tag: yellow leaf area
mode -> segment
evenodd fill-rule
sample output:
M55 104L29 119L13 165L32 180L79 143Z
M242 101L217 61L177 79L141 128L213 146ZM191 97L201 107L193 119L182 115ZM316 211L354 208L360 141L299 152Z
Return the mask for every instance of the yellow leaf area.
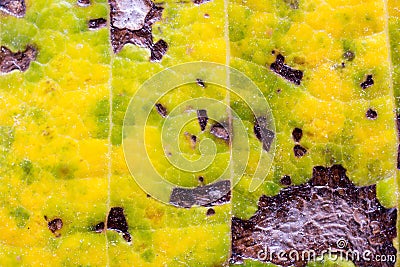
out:
M385 206L396 206L396 158L397 140L394 117L398 60L394 55L397 50L392 44L400 38L394 37L399 22L397 1L300 1L297 9L292 8L289 1L281 0L213 1L197 5L190 1L156 1L163 7L162 20L152 25L154 41L162 39L168 43L168 49L161 62L149 62L149 50L128 44L117 55L111 51L109 26L96 30L88 30L89 19L104 18L109 22L109 5L105 0L93 1L88 7L81 7L74 1L26 0L26 16L20 19L0 12L0 44L15 52L32 43L38 50L38 56L26 72L15 71L0 75L0 216L3 222L0 226L0 266L7 266L221 266L229 260L231 215L246 218L253 215L260 194L274 195L279 191L282 175L291 175L293 183L300 184L310 179L313 165L343 164L350 179L359 185L378 183L378 197ZM269 102L276 124L276 155L266 182L254 193L246 192L257 162L250 160L246 175L233 192L232 204L214 207L215 215L206 217L206 207L186 209L165 205L147 196L133 180L126 165L121 144L123 118L130 99L142 83L159 71L176 64L199 60L225 63L242 71L257 84ZM162 117L154 110L149 119L148 138L155 141L147 144L154 166L169 180L185 186L197 186L197 175L180 176L168 165L159 142ZM220 88L208 87L204 90L195 84L182 87L160 100L170 111L182 101L201 96L213 97L225 102L227 94ZM133 242L127 242L115 231L95 232L94 225L105 221L110 207L123 207ZM283 54L286 65L303 71L304 75L300 86L292 84L268 69L278 54ZM252 118L234 95L229 102L243 118L249 132L252 148L256 151L262 146L254 136ZM291 133L296 126L304 130L300 144L308 150L302 158L294 157ZM207 183L215 179L224 167L218 162L203 174ZM48 221L62 217L63 225L58 237L48 229ZM193 151L182 131L183 154L198 156L198 150ZM228 156L226 144L219 142L217 159L226 162ZM374 85L363 90L360 85L368 75L373 75ZM373 109L379 115L373 121L365 116L368 109ZM199 131L197 122L192 122L183 131ZM342 57L348 50L356 55L351 61Z

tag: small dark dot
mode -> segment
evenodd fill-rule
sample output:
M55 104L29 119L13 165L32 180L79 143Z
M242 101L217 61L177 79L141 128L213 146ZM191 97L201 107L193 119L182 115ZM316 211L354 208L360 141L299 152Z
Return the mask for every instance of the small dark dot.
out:
M301 157L305 155L307 153L307 149L303 147L300 145L296 144L294 147L294 155L297 157Z
M344 62L342 62L341 65L342 68L345 68L346 66Z
M360 84L361 88L364 89L365 89L373 85L374 83L373 77L370 73L368 76L367 74L366 80Z
M207 13L205 13L204 16L204 18L209 18L211 16Z
M148 198L151 198L151 195L150 194L146 194L147 199Z
M128 233L123 233L123 236L124 240L128 241L126 242L131 242L131 235Z
M207 211L206 215L209 216L211 216L215 214L215 210L213 208L209 208Z
M203 176L199 176L198 179L199 182L203 183L204 181L204 177Z
M366 117L369 119L374 120L376 119L378 115L376 111L370 108L371 109L368 109L366 113Z
M289 175L285 175L281 178L280 183L283 185L289 186L291 183L291 177Z
M203 88L206 88L206 86L205 82L201 79L197 78L196 81L197 85L198 85Z
M51 232L54 233L59 230L63 227L63 223L61 219L60 218L56 218L52 220L53 221L48 222L48 227Z
M355 53L351 51L347 51L343 54L343 58L349 61L352 61L355 57Z
M94 226L94 231L98 233L104 232L103 231L105 228L105 223L103 222L102 222L98 223L98 224Z
M302 129L296 127L292 132L292 138L293 138L295 142L299 142L301 139L303 135L303 133Z
M275 50L272 50L271 53L273 55L276 53Z

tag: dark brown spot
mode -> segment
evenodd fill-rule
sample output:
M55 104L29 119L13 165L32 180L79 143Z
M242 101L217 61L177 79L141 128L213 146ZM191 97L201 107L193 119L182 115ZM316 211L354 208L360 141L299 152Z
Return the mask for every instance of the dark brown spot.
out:
M184 188L177 187L173 189L170 199L170 203L178 207L189 208L195 205L198 206L204 206L209 207L217 205L221 205L225 204L229 202L231 197L230 186L230 180L221 180L223 181L216 182L212 184L197 187L192 189Z
M300 157L304 156L307 152L307 149L298 144L297 143L294 147L294 153L295 157Z
M204 18L208 18L207 19L211 16L207 13L205 13L204 16Z
M197 136L194 135L187 132L185 132L185 136L188 137L189 140L191 145L192 149L195 149L197 142Z
M18 70L22 72L26 71L30 65L31 61L35 60L37 55L37 51L32 45L28 45L24 52L19 51L15 53L14 53L10 50L4 46L0 46L0 71L4 73L6 73L10 72L14 70Z
M296 127L292 132L292 137L295 142L300 142L301 139L303 135L303 133L302 129Z
M94 230L95 232L99 233L103 232L105 228L105 223L103 222L101 222L99 223L94 226Z
M205 110L197 110L197 116L201 131L204 131L206 128L208 120L207 111Z
M48 222L48 228L52 233L56 235L56 237L59 237L60 235L61 234L57 233L63 226L63 222L60 218L56 218Z
M396 119L397 131L398 141L400 141L400 114L397 114ZM397 163L397 169L400 169L400 143L398 146Z
M277 54L276 61L270 65L270 69L274 72L280 76L293 83L299 86L303 77L303 72L299 70L294 69L290 67L285 64L284 63L285 58L281 54Z
M92 19L88 21L88 28L92 30L95 30L106 27L107 25L107 20L103 18L99 18L95 19Z
M378 115L376 111L370 108L371 109L368 109L366 113L366 117L369 119L374 120L376 119Z
M343 58L348 61L350 61L354 60L355 56L355 53L351 51L347 51L343 54Z
M163 40L159 40L159 41L150 47L151 52L151 56L150 61L155 62L159 62L165 54L166 53L168 48L168 44Z
M26 10L25 0L1 0L0 3L0 11L2 11L10 15L20 18L24 16L25 16Z
M128 231L128 224L125 217L124 211L122 207L112 207L108 215L107 220L107 229L116 231L122 234L124 239L130 242L131 238L131 237Z
M364 89L365 89L373 85L374 83L373 76L369 74L368 76L367 74L366 80L360 84L361 88Z
M199 5L207 3L211 1L212 0L192 0L192 1L195 5Z
M210 129L210 133L214 135L216 137L222 139L226 141L228 141L230 137L228 130L227 129L226 130L227 126L224 122L223 124L216 122L218 123L213 124Z
M397 251L392 242L397 234L396 229L397 209L387 209L380 204L376 196L376 185L357 187L347 178L345 169L339 165L335 165L329 168L318 166L314 168L312 179L307 183L300 185L283 188L278 195L272 197L260 196L257 212L248 220L244 220L237 218L232 218L232 248L231 263L241 263L245 259L251 259L264 262L269 262L281 266L305 266L309 260L307 256L302 258L290 257L278 257L279 252L289 253L294 251L299 255L307 251L315 251L314 259L319 257L329 248L332 252L340 250L344 253L352 251L371 251L374 256L382 255L395 257ZM369 261L364 257L349 258L356 266L383 267L391 267L396 265L393 259L384 263L377 261ZM338 245L338 240L345 240L347 244L343 246ZM268 252L265 258L259 256L263 251Z
M199 176L198 179L199 182L202 183L204 182L204 177L203 176Z
M206 86L205 82L201 79L197 78L196 81L197 85L203 88L206 88Z
M167 115L167 109L160 103L156 103L156 106L155 104L158 113L163 117L166 117Z
M254 132L258 140L262 142L264 150L269 151L270 149L275 136L274 132L268 129L269 125L268 121L266 117L259 117L255 119L255 123L253 129Z
M213 208L209 208L206 213L207 216L211 216L215 214L215 210Z
M297 0L284 0L285 3L288 4L291 9L298 9L299 7L299 1Z
M114 53L119 53L126 44L133 44L150 50L151 54L150 61L155 62L161 61L168 48L167 44L164 40L160 40L155 43L153 42L152 25L153 24L161 19L163 8L155 5L151 0L131 0L130 4L116 0L109 0L110 10L110 17L111 21L110 25L111 37L111 42Z
M77 0L77 4L82 7L86 7L90 5L91 4L90 0Z
M291 177L289 175L285 175L281 178L280 182L281 184L287 186L291 185L292 181L291 183Z

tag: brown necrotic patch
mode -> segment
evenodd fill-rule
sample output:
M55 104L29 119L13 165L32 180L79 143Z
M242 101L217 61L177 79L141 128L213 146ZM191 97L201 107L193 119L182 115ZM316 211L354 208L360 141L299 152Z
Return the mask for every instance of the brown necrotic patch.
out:
M56 237L60 237L61 235L58 231L62 229L63 225L63 223L62 219L58 218L56 218L48 222L48 228ZM45 219L47 220L47 218L45 215Z
M232 218L232 252L231 259L232 263L240 263L245 259L252 259L265 262L270 262L282 266L305 266L308 260L300 257L278 257L277 252L282 251L287 256L291 250L301 255L306 251L314 251L316 257L329 250L336 253L354 251L362 253L368 250L373 255L396 255L396 250L392 242L396 235L396 224L397 212L395 208L388 209L382 206L376 198L376 185L360 187L354 185L345 174L346 170L341 165L335 165L331 167L314 167L312 179L307 183L282 189L278 195L272 197L262 196L259 200L257 212L248 220L244 220L237 218ZM389 261L383 262L367 261L364 257L350 258L356 266L368 266L372 267L395 266L394 262ZM346 247L339 243L340 240L345 240ZM266 252L267 257L263 257Z
M196 81L197 85L203 88L206 88L206 86L205 82L201 79L197 78Z
M77 2L78 6L82 7L86 7L90 5L91 4L90 0L77 0Z
M370 73L366 78L365 81L363 81L360 85L362 89L365 89L373 85L374 83L373 77Z
M303 72L299 70L294 69L284 64L285 58L281 54L277 54L276 61L270 65L270 69L274 72L280 76L293 83L299 86L303 77Z
M224 180L211 184L197 187L192 189L190 188L184 188L178 187L174 188L171 194L170 199L170 203L178 207L189 208L193 206L203 206L208 207L225 204L229 202L231 197L230 184L230 180Z
M296 127L292 132L292 137L293 139L296 143L300 142L301 139L303 135L303 133L302 129Z
M0 46L0 72L4 73L8 73L14 70L18 70L22 72L26 71L29 68L31 61L35 60L37 55L37 50L32 45L28 45L25 51L20 51L13 53L11 50L4 46Z
M128 242L132 241L131 240L131 236L129 232L128 231L128 225L127 221L125 217L124 210L122 207L112 207L108 215L107 220L107 229L116 231L122 234L123 238Z
M371 120L375 120L376 119L378 115L376 111L370 108L371 109L368 109L366 113L366 117Z
M24 16L25 16L26 10L25 0L0 0L0 11L2 11L10 15L20 18Z
M166 117L167 115L167 109L160 103L156 103L156 106L155 104L157 112L163 117Z
M107 20L103 18L99 18L95 19L92 19L88 21L88 28L91 30L95 30L106 27L107 25Z
M151 53L150 60L153 61L160 61L168 49L168 45L164 40L160 40L155 43L153 42L152 25L153 24L161 19L163 8L155 5L151 0L109 0L109 4L111 9L110 13L111 23L111 42L114 53L118 53L128 43L149 49Z
M295 157L300 157L304 156L307 152L307 149L298 144L296 144L293 149L293 150Z
M228 129L227 130L228 126L226 123L220 123L216 122L216 123L212 125L210 129L210 133L216 137L222 139L226 141L229 141L230 137Z
M400 114L397 114L396 119L397 131L399 146L398 144L397 164L397 169L400 169Z
M205 110L197 110L197 116L201 131L204 131L206 128L208 120L207 111Z
M268 129L269 124L267 118L262 116L255 119L253 130L258 140L262 142L264 150L269 151L271 147L271 145L275 136L274 132Z
M124 239L128 242L131 242L131 236L129 232L128 231L128 224L124 213L124 209L121 207L112 207L109 212L107 218L106 223L102 222L101 222L97 224L93 227L93 231L100 233L104 232L105 229L115 231L121 234Z
M192 0L192 1L195 5L199 5L204 4L212 1L210 0Z

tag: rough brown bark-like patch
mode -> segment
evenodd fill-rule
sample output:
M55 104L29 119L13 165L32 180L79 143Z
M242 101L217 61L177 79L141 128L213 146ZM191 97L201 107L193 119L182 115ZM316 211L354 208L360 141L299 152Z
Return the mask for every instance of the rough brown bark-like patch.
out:
M254 132L258 140L262 142L264 150L269 151L271 147L271 145L275 136L274 132L268 129L268 121L266 117L259 117L255 119L255 123L253 129Z
M168 49L168 45L164 40L160 40L155 43L153 41L152 28L152 24L160 20L163 8L155 5L151 0L109 0L111 25L111 42L114 53L119 53L126 44L130 43L150 50L151 54L150 61L160 61Z
M208 120L207 111L205 110L197 110L197 115L198 121L202 132L203 131L206 129L206 128Z
M28 45L25 51L19 51L14 54L11 50L4 46L0 46L0 72L6 73L10 72L14 70L18 70L22 72L26 71L29 67L31 61L35 60L37 55L37 50L32 45Z
M24 16L25 16L26 10L25 0L1 0L0 3L0 11L2 11L10 15L20 18Z
M211 184L197 187L192 189L176 187L173 190L170 197L170 203L178 207L189 208L193 206L204 206L209 207L217 205L221 205L225 204L229 202L231 197L230 186L230 180L224 180ZM215 196L222 196L215 200L214 201Z
M365 89L373 85L374 83L373 77L370 73L369 76L368 74L364 82L363 81L360 85L362 89Z
M276 264L282 266L305 266L308 259L292 257L288 257L290 251L295 251L301 255L305 251L315 251L317 257L329 249L337 254L355 251L362 253L368 250L373 255L397 255L392 242L396 235L396 224L397 212L396 208L386 209L377 201L375 185L360 187L354 185L345 175L346 170L341 165L335 165L329 168L321 167L314 167L312 179L307 183L282 189L278 195L271 197L263 196L259 199L258 210L248 221L237 218L232 218L232 250L231 263L240 263L245 259L252 259ZM383 262L369 261L362 257L348 259L353 261L356 266L383 267L395 266L394 262ZM283 251L286 255L286 259L280 258L274 252Z
M107 20L103 18L99 18L95 19L92 19L88 21L88 28L91 30L95 30L106 27L107 25Z
M285 58L281 54L277 54L276 61L270 65L270 69L274 72L280 76L293 83L299 86L303 77L303 72L299 70L294 69L290 67L285 64L284 63Z

